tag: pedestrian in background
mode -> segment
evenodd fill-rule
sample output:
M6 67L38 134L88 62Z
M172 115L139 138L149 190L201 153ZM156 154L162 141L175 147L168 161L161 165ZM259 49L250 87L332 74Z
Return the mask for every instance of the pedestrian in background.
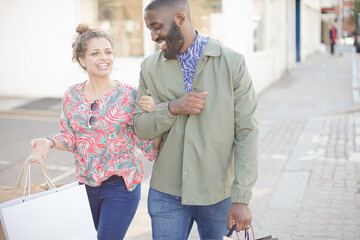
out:
M96 230L98 231L98 239L105 240L123 239L134 216L140 199L141 183L144 177L143 163L135 152L135 147L139 147L147 159L152 160L156 157L158 144L154 144L154 140L141 141L134 133L131 119L135 106L137 92L135 88L112 79L110 75L113 65L113 57L112 42L109 35L99 29L91 29L87 26L81 24L76 28L77 35L73 45L73 60L78 62L83 69L88 73L89 80L69 87L63 96L63 106L60 125L62 131L51 138L39 138L31 140L32 153L40 156L45 160L51 148L73 152L75 158L76 172L76 179L81 183L85 184ZM155 108L155 102L153 106L149 105L144 110Z
M330 50L331 54L334 54L334 50L337 37L337 32L335 27L333 23L332 26L329 31L330 45Z
M216 41L200 35L193 27L190 18L190 8L187 0L156 0L149 3L145 9L144 18L146 25L150 30L152 40L160 45L161 50L154 53L143 61L141 68L138 99L150 93L157 105L155 111L146 112L137 104L133 118L134 128L137 135L145 140L163 136L157 159L154 163L148 198L148 210L151 218L153 239L180 240L187 239L191 230L193 222L196 221L201 239L221 239L235 223L237 231L248 229L252 219L249 204L257 177L258 149L258 123L256 115L257 101L251 78L242 55L220 44Z

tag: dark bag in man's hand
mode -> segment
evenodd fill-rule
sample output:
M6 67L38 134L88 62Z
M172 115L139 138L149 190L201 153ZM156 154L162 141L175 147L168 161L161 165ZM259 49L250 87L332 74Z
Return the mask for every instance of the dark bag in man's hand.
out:
M278 240L278 238L272 238L272 235L268 236L257 239L255 239L254 232L252 226L250 226L250 227L252 231L252 239L255 240ZM234 225L229 231L229 232L226 237L225 235L223 238L223 240L231 240L231 236L235 230L236 229L236 225ZM249 230L245 230L245 240L251 240ZM236 231L237 239L240 240L238 233Z

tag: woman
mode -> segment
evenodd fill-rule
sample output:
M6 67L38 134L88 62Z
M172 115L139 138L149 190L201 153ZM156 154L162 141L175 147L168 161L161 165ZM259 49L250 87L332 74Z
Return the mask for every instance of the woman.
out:
M72 86L67 89L63 98L63 108L61 118L61 132L56 134L54 138L38 138L31 141L32 152L45 159L51 148L70 151L74 153L76 169L76 179L86 186L94 223L98 233L98 239L123 239L136 211L140 198L140 184L144 176L143 164L135 152L135 146L139 147L148 159L153 160L156 156L160 139L149 141L141 141L134 133L131 123L131 119L135 105L137 90L130 86L111 79L110 75L113 65L113 55L111 38L101 30L91 29L87 26L81 24L76 28L77 36L73 44L73 60L78 62L83 69L88 73L89 80ZM155 104L149 96L140 104L146 112L154 109Z

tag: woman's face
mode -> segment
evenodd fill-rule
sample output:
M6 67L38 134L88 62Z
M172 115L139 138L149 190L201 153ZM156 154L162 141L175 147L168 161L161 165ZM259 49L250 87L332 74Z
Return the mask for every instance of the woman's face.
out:
M90 76L103 77L110 75L113 65L113 53L112 49L111 44L107 39L103 38L93 38L89 40L88 39L86 52L84 58L80 58L80 62L82 66L86 68L86 70Z

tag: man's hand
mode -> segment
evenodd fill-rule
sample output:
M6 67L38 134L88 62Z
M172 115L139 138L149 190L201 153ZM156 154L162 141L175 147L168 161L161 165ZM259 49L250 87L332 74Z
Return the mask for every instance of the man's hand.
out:
M242 230L244 230L248 229L251 224L252 218L251 212L247 204L241 203L232 203L232 204L229 209L227 217L227 225L228 229L231 229L236 222L236 231L239 232Z
M201 111L205 106L205 98L208 93L209 92L190 92L181 97L181 98L174 100L169 103L169 110L172 115L185 114L199 114Z

